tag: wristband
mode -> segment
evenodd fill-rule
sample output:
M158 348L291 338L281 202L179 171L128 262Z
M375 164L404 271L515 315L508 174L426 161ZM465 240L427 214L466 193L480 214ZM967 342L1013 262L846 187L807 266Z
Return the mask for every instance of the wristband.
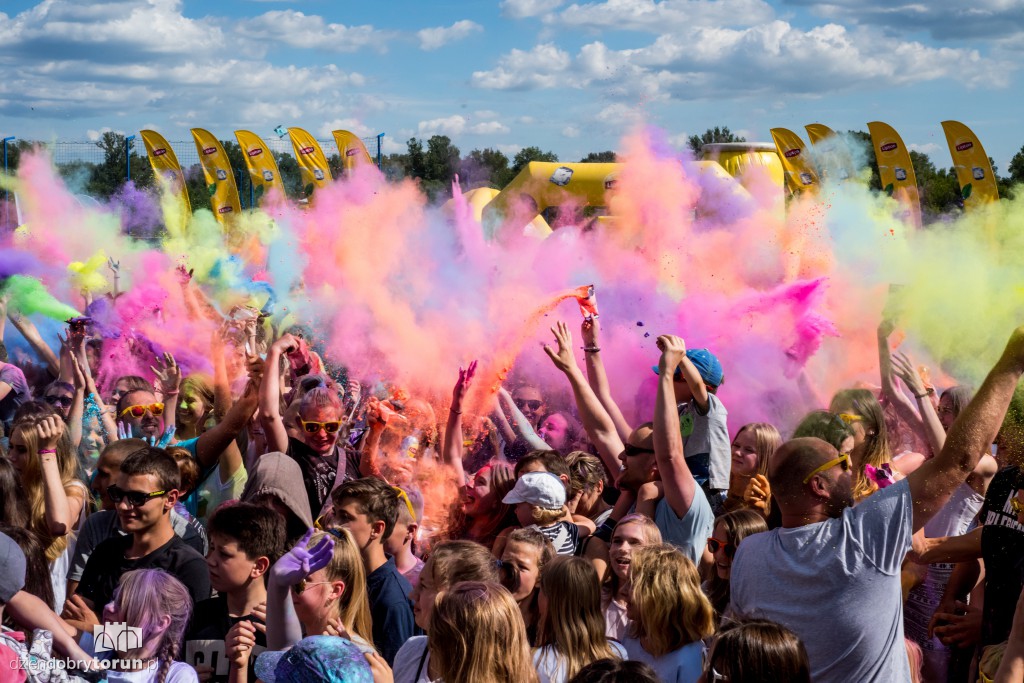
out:
M455 410L454 408L450 408L450 412L452 413L461 415L463 411L459 410Z
M934 388L929 387L923 394L914 394L915 398L920 399L930 395L934 394Z
M582 350L587 353L593 353L600 352L602 348L595 346L591 346L587 347L581 347Z

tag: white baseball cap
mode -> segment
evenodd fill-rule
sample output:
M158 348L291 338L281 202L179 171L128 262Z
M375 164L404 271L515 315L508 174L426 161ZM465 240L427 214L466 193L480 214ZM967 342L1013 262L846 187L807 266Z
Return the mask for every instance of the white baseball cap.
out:
M504 504L514 504L525 502L545 509L560 509L566 504L566 490L562 481L554 474L547 472L529 472L522 475L517 481L514 487L503 499Z

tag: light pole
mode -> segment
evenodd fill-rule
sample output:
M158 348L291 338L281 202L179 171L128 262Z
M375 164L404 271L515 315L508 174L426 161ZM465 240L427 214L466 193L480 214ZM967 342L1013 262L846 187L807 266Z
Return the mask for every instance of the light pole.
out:
M2 139L3 149L3 166L4 174L6 175L8 171L8 158L7 149L8 143L16 139L15 136L9 136ZM4 196L4 226L6 227L9 223L9 191L5 187Z
M380 170L382 163L382 138L384 137L385 133L382 132L377 135L377 165Z
M133 135L126 137L125 141L126 149L126 181L131 181L130 172L130 159L131 155L132 143L136 136Z

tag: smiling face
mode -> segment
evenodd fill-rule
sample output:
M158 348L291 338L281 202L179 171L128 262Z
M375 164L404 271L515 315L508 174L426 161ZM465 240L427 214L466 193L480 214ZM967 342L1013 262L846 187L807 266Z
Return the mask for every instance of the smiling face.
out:
M643 528L640 524L627 522L616 527L613 533L609 547L610 566L612 570L623 584L629 582L632 556L634 550L649 544Z
M420 574L419 579L409 597L412 603L415 623L424 630L428 629L435 598L438 592L433 573L434 561L431 557L426 562Z
M202 425L209 408L201 397L196 392L188 391L182 391L175 409L176 420L178 424L187 426Z
M553 413L544 418L537 432L538 436L553 449L560 450L567 448L569 433L568 435L569 423L561 414Z
M531 425L536 425L538 420L543 416L546 408L543 398L539 390L533 387L527 386L517 388L513 394L513 401L524 415Z
M713 554L714 563L714 567L718 577L724 580L729 580L731 573L732 557L727 553L725 544L733 544L734 542L728 531L727 526L723 523L719 522L714 526L713 533L714 538L724 542Z
M74 399L74 393L65 387L59 386L55 386L47 389L44 396L44 400L48 404L61 416L63 420L67 421Z
M742 477L751 477L756 473L758 461L757 444L756 434L753 429L743 429L735 437L731 445L732 461L732 473Z
M146 409L141 417L134 416L131 411L123 412L131 406L150 406L157 403L156 395L151 392L143 390L136 390L128 393L124 396L122 401L118 404L121 408L117 419L130 427L131 435L137 438L152 437L158 437L163 434L165 428L162 414L158 416L153 414L152 410Z
M126 498L115 504L121 529L128 533L143 532L153 528L169 510L173 506L177 493L172 491L146 500L142 505L132 506ZM129 475L119 472L116 486L124 492L135 492L146 495L160 490L159 481L155 475L148 474L142 475Z
M619 459L623 467L616 479L617 487L623 490L636 491L643 485L652 480L656 464L656 460L653 448L653 430L648 426L640 426L628 438L625 450L620 454Z
M939 404L937 410L937 414L944 430L948 432L949 428L951 427L957 416L954 407L952 398L948 393L942 395L939 400Z
M492 488L489 476L490 470L488 465L479 470L463 488L463 509L466 516L472 518L487 514L494 508L498 501L495 493Z
M519 585L513 594L513 598L519 601L525 600L531 596L538 585L540 574L540 549L533 545L526 543L510 541L506 546L501 559L503 563L509 563L517 569L519 576Z
M324 423L342 421L340 411L332 406L309 406L300 410L296 419L300 437L304 443L317 453L323 455L329 454L334 448L340 435L340 430L329 434L324 426L320 425L315 433L308 432L303 426L302 421Z

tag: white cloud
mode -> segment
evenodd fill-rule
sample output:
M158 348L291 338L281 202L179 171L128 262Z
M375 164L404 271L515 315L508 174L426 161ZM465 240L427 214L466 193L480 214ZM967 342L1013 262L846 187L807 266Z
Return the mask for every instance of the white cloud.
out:
M386 50L387 41L394 36L392 32L376 30L372 25L348 26L338 23L328 23L320 15L309 15L291 9L270 11L238 23L236 31L241 38L256 39L281 43L292 47L341 52L355 52L364 48L371 48L382 52Z
M569 125L562 129L561 133L564 137L571 138L576 138L580 136L580 131L578 127L573 125Z
M473 113L474 118L481 120L485 120L498 118L500 114L498 112L491 110L478 110Z
M320 137L325 138L329 138L335 130L346 130L354 134L359 137L370 137L378 133L357 119L349 118L337 118L322 125L318 130Z
M481 135L509 134L510 130L507 126L498 121L488 121L484 122L478 123L468 128L468 132Z
M500 58L497 68L489 71L475 71L472 75L472 84L479 88L505 90L523 90L539 88L551 88L566 84L565 74L571 65L572 59L568 53L558 48L552 42L535 46L530 52L515 49Z
M615 103L605 107L593 118L597 121L615 127L621 128L629 124L642 121L644 117L644 113L640 108L620 103Z
M510 157L513 157L524 148L518 144L498 144L493 146L494 148Z
M462 115L454 115L446 118L440 118L424 121L420 121L418 125L418 135L421 137L428 137L436 134L441 135L453 136L461 134L466 128L467 121Z
M913 143L908 145L909 150L923 153L929 155L934 154L945 148L935 143L931 143L917 144Z
M660 0L607 0L607 1L571 5L559 13L548 17L549 22L572 27L599 30L630 30L662 34L675 30L683 30L698 26L718 26L725 27L750 26L774 19L774 11L765 0Z
M482 26L470 20L461 20L454 23L449 27L436 27L423 29L417 32L421 49L426 50L432 50L437 49L449 43L461 40L475 33L484 31Z
M512 18L518 19L536 16L542 14L552 11L562 4L564 0L501 0L500 7L503 15Z
M400 142L396 139L385 136L382 140L381 147L382 154L403 154L407 152L408 148L406 142Z

